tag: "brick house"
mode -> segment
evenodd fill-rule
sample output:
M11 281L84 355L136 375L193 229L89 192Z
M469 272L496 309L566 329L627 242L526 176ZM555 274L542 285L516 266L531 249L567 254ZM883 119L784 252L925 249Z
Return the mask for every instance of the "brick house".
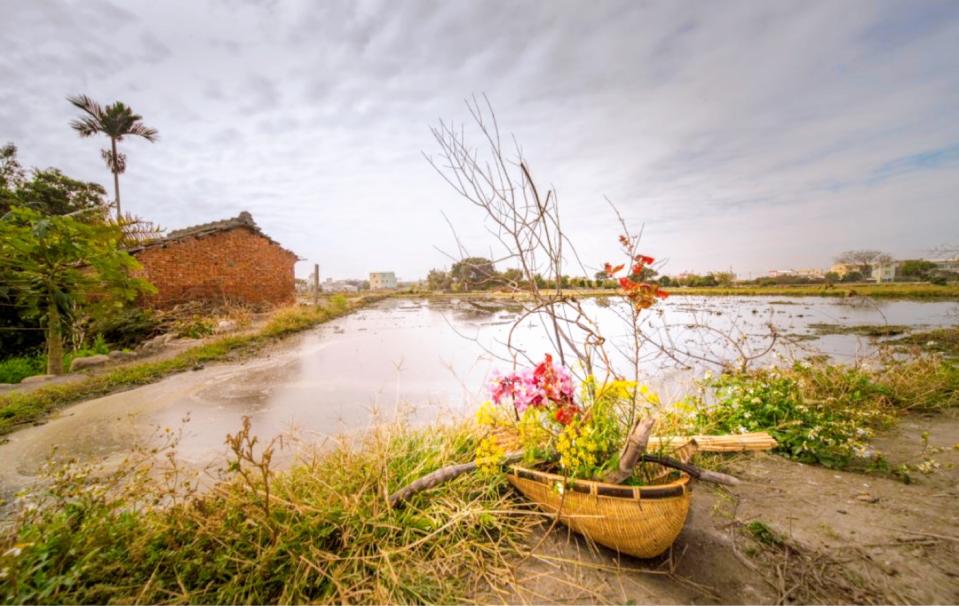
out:
M162 239L129 250L143 267L143 276L157 288L158 292L145 302L154 307L169 307L179 303L196 300L231 301L258 304L277 304L290 303L295 300L294 265L298 257L264 234L255 223L249 213L244 211L234 218L204 224L173 231Z

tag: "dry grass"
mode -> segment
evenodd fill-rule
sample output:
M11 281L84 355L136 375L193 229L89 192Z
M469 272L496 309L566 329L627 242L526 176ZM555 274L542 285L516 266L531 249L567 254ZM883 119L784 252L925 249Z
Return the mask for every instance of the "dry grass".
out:
M231 439L230 476L203 495L195 492L181 474L166 473L163 481L148 479L158 474L126 470L94 482L91 469L74 467L56 469L53 483L22 514L16 528L0 540L0 595L5 603L307 603L452 603L502 585L511 579L510 563L522 550L539 517L511 497L503 480L471 474L416 496L406 508L390 509L386 494L416 477L453 461L470 460L476 442L468 426L437 427L416 431L398 425L374 431L355 449L342 443L277 475L268 471L273 446L257 444L247 425Z

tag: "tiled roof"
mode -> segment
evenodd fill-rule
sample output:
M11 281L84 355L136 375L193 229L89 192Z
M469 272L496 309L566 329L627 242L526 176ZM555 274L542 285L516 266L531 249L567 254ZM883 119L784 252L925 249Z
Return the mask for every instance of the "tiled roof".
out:
M172 231L162 238L144 245L130 249L129 252L134 253L151 248L167 246L181 240L193 237L199 238L217 233L225 232L238 228L244 228L264 238L273 244L282 248L291 254L296 255L265 234L254 221L251 214L243 210L238 216L231 218L188 227Z

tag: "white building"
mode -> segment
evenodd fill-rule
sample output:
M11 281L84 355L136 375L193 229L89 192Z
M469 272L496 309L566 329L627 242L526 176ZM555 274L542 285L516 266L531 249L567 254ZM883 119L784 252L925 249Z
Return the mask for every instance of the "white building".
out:
M369 275L370 290L397 289L397 280L394 272L371 272Z
M893 262L887 263L875 263L871 265L871 279L878 283L892 281L895 279L897 263Z

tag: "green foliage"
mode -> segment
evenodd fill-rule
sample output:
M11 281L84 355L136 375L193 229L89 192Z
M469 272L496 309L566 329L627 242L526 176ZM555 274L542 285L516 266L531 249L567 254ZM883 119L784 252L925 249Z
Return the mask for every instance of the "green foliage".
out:
M706 395L688 398L666 423L680 431L692 433L732 433L768 431L778 442L777 452L795 460L837 468L863 463L860 458L869 440L877 430L891 426L899 413L906 411L932 411L959 405L959 369L935 355L924 355L905 360L886 357L880 371L821 362L801 363L785 369L763 369L725 374L705 380Z
M30 174L29 178L17 159L17 148L13 143L9 143L0 148L0 216L6 213L16 206L24 206L46 215L63 215L79 211L106 208L105 191L102 186L96 183L80 181L66 176L56 168L34 169ZM83 217L102 218L103 213L91 212Z
M68 353L64 357L64 366L69 369L71 364L74 359L98 355L105 355L111 351L102 334L98 334L92 344L88 347L84 347L76 349Z
M173 331L178 337L185 338L202 338L213 334L216 327L215 323L212 318L201 316L194 316L194 317L177 321L173 326Z
M8 358L4 360L0 361L0 383L9 383L13 384L18 383L24 378L44 373L45 367L45 358L41 356L36 355L34 356L24 356Z
M477 257L469 257L453 264L449 273L449 277L455 290L462 291L484 290L495 287L500 283L493 262L488 259Z
M773 545L778 546L783 544L783 538L762 521L756 520L746 525L746 530L758 541L766 545Z
M857 369L819 364L796 366L790 370L765 369L744 373L723 374L708 383L715 392L715 405L702 404L697 412L699 425L708 426L720 433L767 431L779 442L778 451L791 458L808 463L817 463L830 467L844 467L858 455L875 429L888 425L891 421L890 412L880 390L865 373Z
M131 256L116 246L121 234L117 227L100 223L87 224L66 216L47 216L23 207L15 207L0 220L0 256L3 260L16 302L26 317L39 319L46 327L48 369L52 372L62 372L62 353L61 332L66 321L82 308L91 313L110 308L119 309L140 294L154 290L148 283L130 275L139 265Z
M137 306L126 306L111 313L91 319L90 332L102 335L107 342L120 349L133 347L158 333L158 323L154 313L150 310L141 308Z
M427 284L430 291L447 291L451 289L452 283L449 273L439 269L431 269L427 276Z
M91 217L101 219L106 206L105 189L97 183L85 182L70 178L54 168L43 170L34 170L31 180L24 182L16 193L17 203L46 215L63 215L89 209ZM79 215L85 219L86 215Z
M921 259L917 260L907 260L902 263L897 272L904 277L917 278L922 279L926 278L930 271L934 270L938 267L935 263Z
M462 603L483 588L509 582L500 572L523 550L537 519L510 497L503 480L469 474L418 495L408 507L391 509L383 495L442 465L470 460L476 441L468 427L436 427L415 431L399 426L377 429L353 449L344 442L279 474L269 471L272 443L262 453L247 425L230 439L229 473L215 489L199 496L187 486L193 478L183 470L161 474L149 467L150 456L135 457L111 475L78 464L52 469L51 481L29 498L33 504L0 539L0 600L14 603Z

